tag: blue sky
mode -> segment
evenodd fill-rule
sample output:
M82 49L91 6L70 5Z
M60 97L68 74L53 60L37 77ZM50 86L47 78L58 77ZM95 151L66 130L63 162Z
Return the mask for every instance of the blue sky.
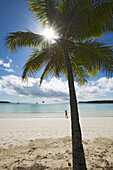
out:
M41 33L41 28L40 24L36 21L32 12L28 8L28 4L26 0L20 0L22 1L14 0L5 0L1 1L0 8L0 20L1 24L0 29L0 100L7 100L13 102L17 102L19 97L20 102L26 102L33 103L37 102L41 103L44 99L46 103L57 102L68 102L68 89L67 80L61 79L57 79L51 76L48 80L44 80L44 81L41 87L39 87L40 74L39 72L35 78L30 78L27 83L22 83L21 77L22 73L22 68L27 60L31 49L27 48L21 49L14 53L10 53L6 48L3 40L5 35L9 32L18 31L23 31L27 28L32 31L36 33ZM107 79L104 74L100 74L97 78L91 79L87 85L83 87L79 87L75 82L78 100L86 100L109 99L113 99L113 78ZM113 44L113 33L102 36L101 40L106 41L110 44Z

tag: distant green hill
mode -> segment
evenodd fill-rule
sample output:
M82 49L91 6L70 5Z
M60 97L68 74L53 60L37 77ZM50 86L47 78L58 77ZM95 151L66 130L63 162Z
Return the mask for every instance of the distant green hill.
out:
M0 103L10 103L12 102L6 101L0 101Z
M113 100L98 100L96 101L81 101L78 103L113 103Z

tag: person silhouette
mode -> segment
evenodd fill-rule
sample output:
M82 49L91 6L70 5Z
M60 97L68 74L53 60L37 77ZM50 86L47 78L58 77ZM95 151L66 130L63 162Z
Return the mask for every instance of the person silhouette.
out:
M65 112L65 117L68 118L67 111L66 109Z

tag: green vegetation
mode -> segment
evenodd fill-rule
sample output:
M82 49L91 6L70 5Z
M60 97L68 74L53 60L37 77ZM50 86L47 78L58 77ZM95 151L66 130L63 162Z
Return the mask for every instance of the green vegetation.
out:
M82 101L78 103L113 103L113 100L99 100L95 101Z
M10 103L12 102L6 101L0 101L0 103Z

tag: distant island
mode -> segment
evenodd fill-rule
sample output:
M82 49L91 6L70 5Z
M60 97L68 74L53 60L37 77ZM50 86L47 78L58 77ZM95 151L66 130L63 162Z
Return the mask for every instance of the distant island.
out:
M77 103L113 103L113 100L97 100L95 101L80 101ZM13 102L5 101L0 101L0 103L11 103ZM44 103L44 102L45 101L41 102ZM38 104L37 102L36 104ZM18 103L17 102L17 104L18 104Z
M0 101L0 103L10 103L12 102L6 101Z
M81 101L78 103L113 103L113 100L97 100L95 101Z

